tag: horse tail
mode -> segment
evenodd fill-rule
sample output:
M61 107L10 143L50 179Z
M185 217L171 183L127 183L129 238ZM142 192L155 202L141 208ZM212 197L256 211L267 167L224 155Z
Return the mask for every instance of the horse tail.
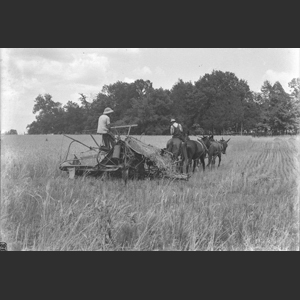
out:
M208 150L208 161L207 168L210 164L211 166L211 163L215 155L215 150L213 146L210 146Z
M170 139L167 143L166 148L166 149L168 152L172 152L173 145Z

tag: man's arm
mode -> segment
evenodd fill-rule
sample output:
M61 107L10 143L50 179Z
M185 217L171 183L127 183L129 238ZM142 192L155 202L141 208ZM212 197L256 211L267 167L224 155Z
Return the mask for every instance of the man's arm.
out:
M111 129L111 125L109 116L106 120L106 127L108 130L109 132Z

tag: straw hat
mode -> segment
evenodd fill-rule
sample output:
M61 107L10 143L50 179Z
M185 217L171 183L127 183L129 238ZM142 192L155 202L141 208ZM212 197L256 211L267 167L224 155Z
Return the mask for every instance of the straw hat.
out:
M114 112L111 108L107 107L107 109L106 107L103 113L104 114L108 114Z
M176 121L173 117L170 122L175 122Z

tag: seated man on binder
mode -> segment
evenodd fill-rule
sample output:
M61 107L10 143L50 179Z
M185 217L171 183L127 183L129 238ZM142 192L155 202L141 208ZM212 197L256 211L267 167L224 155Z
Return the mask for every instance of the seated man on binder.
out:
M107 107L104 111L102 115L99 117L98 122L97 134L102 134L102 137L104 145L104 149L103 148L101 149L106 150L108 151L112 148L113 148L116 142L114 134L111 132L110 127L111 127L110 122L110 117L107 115L114 112L111 108Z

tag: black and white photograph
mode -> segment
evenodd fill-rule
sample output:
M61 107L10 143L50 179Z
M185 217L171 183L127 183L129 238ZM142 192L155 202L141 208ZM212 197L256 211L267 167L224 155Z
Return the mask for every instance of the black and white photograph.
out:
M300 149L300 95L299 48L0 48L1 76L0 90L1 106L1 184L0 235L1 251L299 251Z

